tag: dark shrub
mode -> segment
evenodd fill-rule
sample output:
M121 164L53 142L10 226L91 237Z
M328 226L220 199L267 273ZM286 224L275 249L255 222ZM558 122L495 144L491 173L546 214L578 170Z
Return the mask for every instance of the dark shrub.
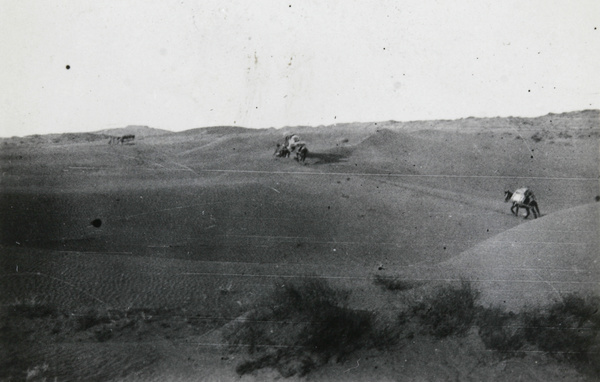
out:
M479 335L487 349L495 350L501 353L514 353L524 346L523 330L518 316L511 312L508 313L499 308L481 308L477 321L479 328ZM509 356L514 354L505 354Z
M416 304L413 309L413 313L421 322L425 326L424 332L440 338L454 334L459 335L465 334L470 328L476 316L477 310L475 303L480 294L472 288L470 283L463 280L459 286L450 286L438 288L434 295L426 298L420 303Z
M566 131L562 131L564 132L559 132L558 137L560 138L564 138L568 139L569 138L573 138L571 137L573 136Z
M600 328L600 315L598 311L600 304L597 298L586 299L572 294L567 296L544 311L538 310L525 314L525 336L528 341L558 358L583 361L591 360L593 355L590 351L596 342Z
M543 140L543 137L541 133L539 132L535 132L531 137L531 139L535 142L539 142Z
M265 367L274 367L285 377L296 374L303 375L332 358L342 358L351 352L366 345L372 322L372 315L367 312L352 310L346 306L349 293L333 290L323 279L312 279L295 283L291 282L276 286L274 292L247 317L224 332L225 338L233 348L245 347L252 358L237 367L237 373L244 374Z

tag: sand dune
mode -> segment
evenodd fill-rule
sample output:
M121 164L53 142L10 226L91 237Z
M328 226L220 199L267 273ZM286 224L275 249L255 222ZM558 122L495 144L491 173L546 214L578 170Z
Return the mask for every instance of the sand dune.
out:
M598 293L599 205L593 202L599 194L597 111L532 118L465 119L454 121L387 122L256 130L235 127L204 129L175 133L136 128L144 134L131 145L107 145L105 133L2 139L0 156L1 300L4 307L28 300L79 316L90 309L126 312L147 309L171 309L165 327L149 321L122 336L99 344L94 333L59 327L54 316L39 329L40 344L21 338L24 345L14 352L22 360L12 366L25 369L53 360L48 376L85 379L95 373L103 379L160 380L167 376L186 380L204 368L210 376L235 376L233 359L221 360L221 346L199 349L185 340L201 342L203 334L248 311L254 301L279 280L309 276L327 278L334 286L352 290L354 307L392 312L401 303L372 283L375 274L428 282L409 293L424 293L442 281L468 278L482 291L482 302L512 310L556 300L570 292ZM533 188L544 216L536 220L512 216L502 191L523 186ZM305 164L272 156L275 145L288 132L298 132L311 150ZM414 359L401 371L388 359L382 378L411 369L417 379L417 367L440 364L433 358L422 364ZM470 347L459 339L445 348L450 353ZM137 342L143 351L137 357L123 341ZM414 354L425 354L436 344L424 344ZM458 362L470 365L471 355L465 354ZM452 375L449 368L434 377ZM551 375L561 375L550 363ZM81 362L72 360L81 352Z
M575 292L583 295L600 294L600 238L598 228L600 224L600 204L589 204L557 212L536 220L526 222L479 244L462 254L439 266L454 268L461 275L471 280L476 280L485 303L501 306L507 309L517 311L522 307L542 306L561 299L566 294Z

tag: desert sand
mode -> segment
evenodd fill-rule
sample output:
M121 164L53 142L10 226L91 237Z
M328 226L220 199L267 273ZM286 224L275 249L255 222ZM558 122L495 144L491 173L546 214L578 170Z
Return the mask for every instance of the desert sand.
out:
M385 122L256 130L233 127L203 128L176 133L137 126L103 132L6 138L0 141L1 296L5 318L18 306L44 306L53 312L2 324L2 380L205 380L284 380L275 370L265 369L241 376L234 369L242 355L227 351L220 328L243 315L279 280L317 277L351 292L350 303L354 308L387 314L402 306L404 298L418 298L439 285L468 280L481 292L480 304L515 312L560 301L566 294L599 295L600 211L599 163L600 111L591 110L532 118L469 118L451 121ZM288 380L506 380L590 380L594 377L538 351L519 358L501 358L486 350L474 331L464 336L439 340L421 335L405 341L395 351L362 350L339 362L332 361L302 377L292 376ZM534 191L543 215L537 219L512 215L503 191L526 186ZM291 132L299 134L311 150L304 164L272 156L275 145ZM416 287L398 294L383 290L372 282L377 275L412 281ZM112 312L111 320L87 327L82 320L91 311ZM136 134L135 142L109 146L108 135Z

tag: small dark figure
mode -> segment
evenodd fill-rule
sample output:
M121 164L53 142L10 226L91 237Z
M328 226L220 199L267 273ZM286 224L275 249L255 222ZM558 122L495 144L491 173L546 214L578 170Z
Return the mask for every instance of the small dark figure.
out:
M290 152L288 148L286 146L282 146L282 145L278 143L275 151L273 155L274 155L277 157L288 157L290 156Z
M108 143L111 144L120 144L122 145L135 139L135 135L129 134L131 135L118 136L114 136L110 137Z
M121 144L125 144L126 143L134 140L135 139L135 135L129 134L131 135L125 135L121 137L120 138L120 142Z
M298 146L298 149L296 155L296 160L299 162L304 162L308 153L308 150L306 146L304 145L300 146Z

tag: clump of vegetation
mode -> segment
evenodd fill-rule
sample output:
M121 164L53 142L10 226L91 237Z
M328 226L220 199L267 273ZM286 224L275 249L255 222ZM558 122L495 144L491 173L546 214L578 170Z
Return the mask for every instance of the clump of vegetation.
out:
M535 142L539 142L543 140L543 135L539 132L535 132L531 137L531 139Z
M355 310L348 307L348 292L336 290L320 279L310 279L309 281L281 284L261 303L243 318L225 327L224 336L232 350L245 349L249 359L237 366L237 372L241 375L266 367L276 369L285 377L297 374L302 376L331 359L342 359L355 350L367 348L385 349L395 345L403 338L413 338L417 332L439 338L464 335L475 327L485 347L504 358L525 355L527 351L539 349L559 359L586 366L594 373L598 373L600 342L600 304L597 298L584 298L573 295L566 296L562 301L548 307L516 313L504 311L501 307L484 307L478 303L479 293L468 281L441 286L420 301L408 303L396 320L386 320L374 313ZM389 291L403 291L415 287L413 283L388 276L375 276L374 283Z
M558 137L561 138L565 139L572 138L572 137L573 136L566 131L562 131L564 132L559 132Z
M600 315L599 311L600 301L596 298L585 298L572 294L544 310L536 310L524 314L525 334L526 340L539 348L560 359L589 362L595 358L598 362L598 348L593 349L598 346L598 333L600 329Z
M479 292L474 289L468 281L462 280L459 286L451 286L438 288L433 295L428 297L413 307L412 312L419 320L423 327L423 332L441 338L451 335L464 335L472 326L475 320L478 311L478 307L475 302L479 296Z
M505 356L511 356L517 354L518 350L524 346L525 342L523 335L523 329L519 315L512 312L506 312L500 308L496 307L490 308L481 308L477 318L477 322L479 329L479 335L487 349L494 350Z
M237 366L237 372L242 375L264 367L271 367L278 370L285 377L297 374L303 376L311 370L333 358L341 359L356 349L366 346L372 327L372 315L367 312L349 309L347 305L349 293L332 289L323 279L313 279L303 282L290 282L277 286L271 295L245 318L224 332L224 337L233 349L244 347L251 359Z
M386 290L395 291L403 291L412 289L424 284L422 282L402 279L397 277L379 275L379 274L374 277L374 283L379 286Z
M440 286L418 301L403 300L402 313L395 313L395 319L386 319L376 313L353 309L349 305L349 292L335 289L321 278L306 278L298 281L279 282L269 294L248 313L223 327L223 334L232 351L246 352L246 360L237 366L237 372L241 375L266 367L278 370L282 376L303 375L332 360L340 361L356 350L369 348L388 349L418 332L440 338L463 335L475 327L485 347L504 357L523 356L530 350L545 352L559 360L570 362L595 376L600 375L600 299L572 294L549 306L517 313L507 312L499 307L484 307L477 303L479 293L468 281ZM72 336L104 342L137 338L146 333L173 338L184 338L220 326L222 322L206 322L205 317L181 309L145 308L120 310L104 309L91 309L80 315L59 311L55 306L33 299L6 304L0 312L0 333L10 355L0 363L0 379L16 375L44 375L49 372L42 368L32 369L21 355L42 336L48 341L62 341ZM373 282L385 290L401 292L421 284L387 276L375 276ZM231 286L224 286L222 293L229 293Z

